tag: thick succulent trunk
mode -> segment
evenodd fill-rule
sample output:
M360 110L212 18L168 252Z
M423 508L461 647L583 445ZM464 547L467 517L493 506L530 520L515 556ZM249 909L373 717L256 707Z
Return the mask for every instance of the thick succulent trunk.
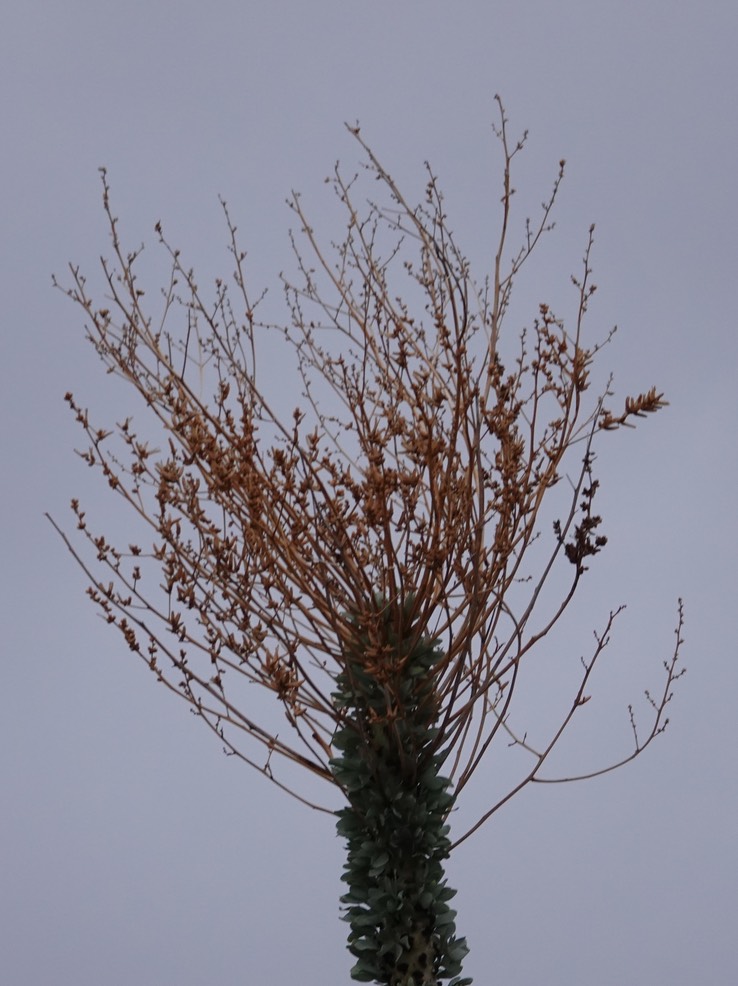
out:
M338 812L338 833L347 840L347 858L342 879L348 884L348 891L341 899L346 906L344 917L352 926L347 945L357 961L351 972L355 980L394 986L434 986L449 978L454 986L472 982L458 978L467 949L465 940L455 938L455 913L447 903L456 893L446 885L442 862L449 854L447 815L452 803L449 781L439 773L444 757L435 750L437 707L434 668L443 657L435 642L426 637L418 638L409 627L393 627L388 616L382 620L382 660L377 662L376 625L370 639L357 627L356 650L347 656L346 669L338 678L335 702L344 712L344 719L333 740L338 754L332 762L333 773L348 795L348 805Z

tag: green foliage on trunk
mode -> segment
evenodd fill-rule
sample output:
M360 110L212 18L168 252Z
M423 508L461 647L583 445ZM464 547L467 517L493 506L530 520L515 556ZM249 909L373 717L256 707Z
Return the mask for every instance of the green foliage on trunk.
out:
M452 978L451 986L464 986L472 980L460 979L461 963L468 950L464 938L456 938L455 912L447 903L457 892L446 885L442 862L449 854L447 815L453 803L449 780L439 773L445 756L434 747L438 709L434 669L444 656L436 641L416 634L409 624L410 602L401 613L398 627L388 608L378 614L370 634L357 623L355 649L347 655L345 670L338 676L334 700L344 716L332 742L339 755L330 762L335 776L346 792L350 803L338 812L337 833L347 840L347 860L342 878L350 889L340 900L346 905L344 918L351 925L347 946L357 960L351 972L355 980L391 986L418 986Z

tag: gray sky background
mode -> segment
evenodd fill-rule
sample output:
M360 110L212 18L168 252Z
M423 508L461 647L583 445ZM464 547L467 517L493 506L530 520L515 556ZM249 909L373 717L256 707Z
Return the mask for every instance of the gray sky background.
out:
M159 219L206 282L230 269L217 194L227 197L258 286L273 286L289 261L287 194L299 187L319 229L329 193L321 181L339 157L351 171L359 157L342 123L354 120L411 199L421 198L426 158L441 177L452 227L481 277L494 242L501 159L491 131L496 91L505 99L513 132L531 131L517 177L519 222L546 197L561 156L569 161L554 233L533 260L517 297L523 323L544 299L574 305L565 280L579 266L589 224L597 222L592 338L617 322L620 331L604 357L621 396L657 385L672 403L659 415L601 445L602 511L611 545L594 563L582 599L557 646L576 661L614 605L628 603L565 762L574 765L628 749L626 702L659 685L660 662L671 654L677 597L686 599L686 675L677 692L667 734L630 768L583 785L528 789L457 851L448 868L471 953L464 968L478 983L682 986L736 982L736 694L736 391L738 364L735 332L738 7L732 2L649 0L530 2L332 2L17 2L5 0L0 29L0 277L2 281L2 709L0 727L0 981L16 986L202 986L215 983L347 983L350 961L338 912L342 851L329 817L310 812L219 751L213 737L136 662L84 599L84 580L42 515L45 509L72 528L67 502L78 494L98 520L113 512L114 501L71 451L81 440L62 400L69 388L104 421L128 398L111 385L84 339L80 315L49 284L71 258L91 272L108 245L96 168L106 164L127 242L149 241L156 274L153 225ZM465 813L484 808L497 784L492 763L469 793Z

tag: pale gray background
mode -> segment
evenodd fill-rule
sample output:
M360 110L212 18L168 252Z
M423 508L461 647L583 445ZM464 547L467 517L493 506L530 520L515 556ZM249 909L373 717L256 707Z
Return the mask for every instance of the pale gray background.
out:
M596 563L569 630L572 654L582 653L611 605L629 603L571 754L575 758L626 748L625 700L658 683L659 662L671 652L676 596L686 597L686 675L666 735L633 767L583 786L528 790L458 851L448 869L458 889L459 927L472 945L466 969L479 983L686 986L736 982L736 529L736 59L738 8L735 3L658 0L287 2L5 2L0 19L0 277L2 281L2 700L0 748L0 981L11 986L202 986L217 983L347 983L349 964L337 904L342 851L328 817L309 812L221 753L211 736L137 664L84 600L82 577L42 516L45 509L67 523L69 497L79 493L98 518L114 504L71 451L79 438L61 397L70 388L105 420L110 385L83 339L80 317L49 284L71 258L90 269L107 246L96 168L107 164L129 245L148 238L158 218L207 279L230 269L216 195L226 195L251 255L255 282L271 285L289 261L287 193L302 188L319 226L323 179L338 156L351 168L358 156L341 123L355 120L412 199L421 195L426 157L441 175L452 226L479 270L497 233L488 221L497 200L500 158L490 132L495 91L505 96L513 130L532 133L517 179L522 215L547 193L560 156L570 162L554 236L542 250L521 297L530 314L548 295L567 300L566 275L578 266L589 222L597 221L595 335L615 321L621 328L608 355L621 394L659 384L671 408L601 446L602 509L612 544ZM495 774L490 770L469 793L468 808L482 807Z

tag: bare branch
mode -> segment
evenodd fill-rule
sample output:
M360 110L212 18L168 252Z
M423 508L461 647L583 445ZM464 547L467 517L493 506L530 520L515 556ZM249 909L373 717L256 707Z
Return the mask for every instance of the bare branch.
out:
M655 719L643 740L630 713L635 746L629 755L592 773L550 778L539 773L587 695L591 674L610 637L614 611L583 669L580 686L549 740L536 747L510 725L523 666L568 609L592 561L605 547L604 520L596 510L595 446L602 434L667 406L657 388L626 399L620 415L606 409L611 383L599 395L590 393L591 369L607 342L588 344L585 323L593 293L591 227L568 319L541 303L527 327L508 341L501 329L517 274L553 228L552 213L565 170L562 160L537 219L526 221L518 251L510 253L513 163L527 139L514 140L498 98L502 218L489 273L477 284L449 226L439 182L428 165L424 200L412 205L355 126L350 128L365 159L362 170L348 179L337 165L328 182L346 218L343 239L324 245L296 193L292 194L294 273L282 277L289 317L286 325L260 319L264 293L250 289L245 251L223 200L233 274L205 292L157 222L155 235L171 266L158 303L151 303L137 279L143 247L128 252L122 243L105 170L100 173L113 259L101 258L101 297L75 265L63 290L84 312L88 336L106 369L134 386L151 427L144 436L132 417L99 427L70 393L66 399L86 438L80 455L136 517L138 543L118 544L92 530L78 501L72 504L82 548L52 522L90 581L88 593L105 620L118 628L130 649L217 734L225 749L303 799L277 775L280 757L340 789L332 764L335 735L346 719L334 696L361 625L364 636L363 670L388 697L387 730L407 715L401 685L403 661L388 642L390 633L440 641L444 656L431 670L437 726L427 755L444 755L458 797L497 738L533 756L532 767L509 793L490 808L460 842L527 783L557 783L604 773L638 756L665 727L681 642L682 608L663 693L648 697ZM286 372L271 381L264 370L279 345ZM284 380L293 368L296 399L285 413ZM373 198L362 192L364 179L372 179Z

